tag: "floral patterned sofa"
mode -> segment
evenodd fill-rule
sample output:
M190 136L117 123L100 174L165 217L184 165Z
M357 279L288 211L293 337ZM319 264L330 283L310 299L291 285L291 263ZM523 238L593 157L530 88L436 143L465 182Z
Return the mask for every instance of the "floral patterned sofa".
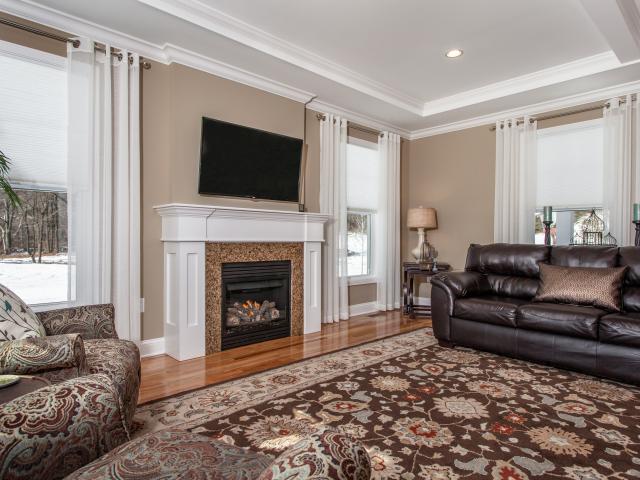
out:
M111 379L118 393L118 400L121 404L126 431L130 432L137 403L140 380L140 356L138 348L135 343L119 339L115 330L113 305L105 304L53 310L36 314L45 328L46 336L0 342L0 374L36 375L44 377L54 384L66 380L93 374L105 374Z
M346 436L332 430L320 431L300 441L275 459L268 456L183 430L171 429L148 434L130 442L117 392L110 378L102 373L75 378L37 390L0 406L0 478L7 480L30 479L112 479L116 480L194 478L205 480L368 480L371 474L370 458L362 445Z

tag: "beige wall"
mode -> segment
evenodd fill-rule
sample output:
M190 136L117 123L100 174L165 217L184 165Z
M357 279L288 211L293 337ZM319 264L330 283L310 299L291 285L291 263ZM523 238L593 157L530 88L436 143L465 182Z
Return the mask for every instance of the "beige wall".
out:
M402 259L411 260L410 250L417 244L417 232L405 229L407 208L420 206L436 208L438 216L438 229L428 232L429 240L439 252L439 260L450 263L455 268L463 267L467 247L471 242L484 243L490 242L493 236L494 167L495 159L495 135L486 126L410 141L408 158L404 158L402 164L402 227L405 232L402 247Z

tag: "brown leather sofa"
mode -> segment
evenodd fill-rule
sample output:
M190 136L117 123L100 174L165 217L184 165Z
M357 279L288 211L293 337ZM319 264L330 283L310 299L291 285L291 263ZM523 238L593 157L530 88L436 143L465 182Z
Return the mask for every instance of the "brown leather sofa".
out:
M640 247L576 246L561 246L551 247L532 245L493 244L469 246L465 271L441 273L432 278L432 314L434 334L442 346L464 346L530 361L551 365L630 383L640 384ZM623 312L614 313L593 307L553 303L531 302L538 289L540 262L563 266L604 267L628 266L623 287Z

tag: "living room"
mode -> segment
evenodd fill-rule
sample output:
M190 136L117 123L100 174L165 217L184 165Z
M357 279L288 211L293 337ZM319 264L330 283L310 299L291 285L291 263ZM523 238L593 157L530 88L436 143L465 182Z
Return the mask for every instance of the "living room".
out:
M640 112L637 106L640 69L640 4L634 0L438 1L128 0L89 2L62 0L0 0L0 297L0 478L450 479L465 478L640 478L638 402L640 325Z

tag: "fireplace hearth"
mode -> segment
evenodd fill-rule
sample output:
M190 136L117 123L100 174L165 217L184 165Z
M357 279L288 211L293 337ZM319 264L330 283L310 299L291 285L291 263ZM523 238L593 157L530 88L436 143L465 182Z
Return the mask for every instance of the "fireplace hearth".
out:
M291 328L290 315L291 261L259 261L255 262L222 263L221 349L224 350L250 344L289 336Z

